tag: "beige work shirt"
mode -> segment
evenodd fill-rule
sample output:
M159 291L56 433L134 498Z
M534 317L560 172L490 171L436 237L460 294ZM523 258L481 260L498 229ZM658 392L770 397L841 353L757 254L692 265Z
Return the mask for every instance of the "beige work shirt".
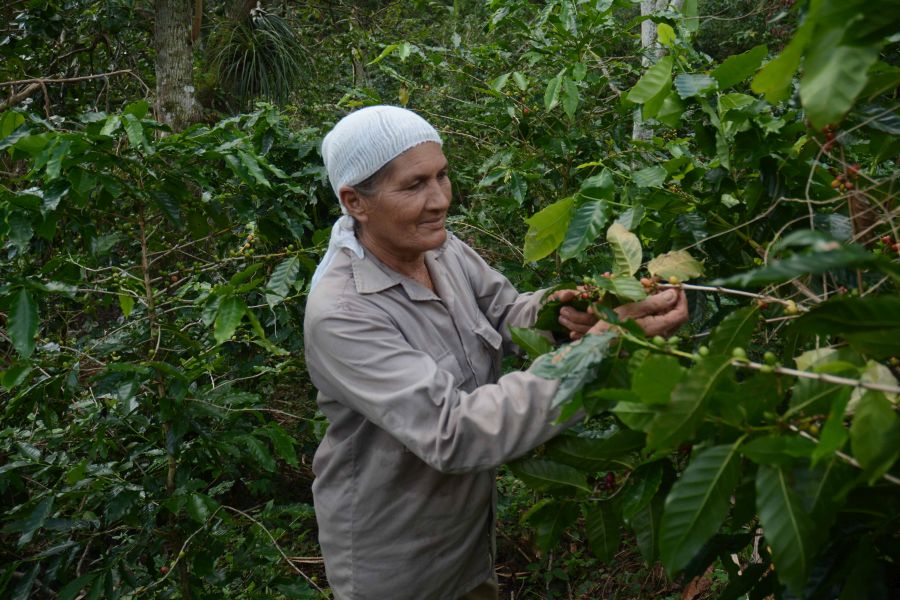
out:
M314 502L328 581L338 600L455 600L492 576L492 533L496 466L522 455L564 429L551 423L557 415L548 406L559 384L524 371L500 376L502 354L513 349L507 327L533 325L544 293L522 294L464 243L450 234L444 246L425 255L437 294L388 268L368 252L362 260L345 249L308 297L304 328L307 367L318 393L318 403L330 424L314 458Z

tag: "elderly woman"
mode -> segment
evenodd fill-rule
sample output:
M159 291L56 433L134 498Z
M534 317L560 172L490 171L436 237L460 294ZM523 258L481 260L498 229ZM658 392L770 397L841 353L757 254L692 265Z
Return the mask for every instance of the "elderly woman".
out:
M320 407L331 423L314 457L314 500L326 572L335 597L342 600L448 600L498 597L493 573L493 526L495 499L495 468L557 435L567 424L553 425L557 414L549 406L559 383L522 371L501 375L501 356L512 349L509 326L532 326L545 293L522 294L469 247L444 228L451 197L451 185L440 136L422 117L400 107L374 106L347 115L324 139L321 150L331 184L345 214L334 226L328 251L315 273L305 315L306 360ZM671 291L619 309L621 316L634 318L650 335L673 329L687 318L683 295ZM559 318L575 338L604 330L606 325L588 314L566 307Z

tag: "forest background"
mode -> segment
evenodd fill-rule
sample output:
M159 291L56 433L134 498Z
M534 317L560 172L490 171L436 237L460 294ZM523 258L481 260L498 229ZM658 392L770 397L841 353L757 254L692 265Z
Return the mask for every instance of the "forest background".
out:
M500 472L498 573L504 598L885 598L899 586L900 424L897 413L900 318L897 211L900 3L896 0L484 0L377 2L9 0L0 10L0 502L0 595L11 598L317 598L328 595L311 506L311 456L327 424L317 412L302 358L303 299L337 210L318 152L321 136L347 111L373 103L401 104L419 112L440 129L451 165L455 200L448 226L523 290L587 283L597 311L672 285L688 292L692 319L678 337L649 340L624 324L616 341L603 337L555 350L532 330L513 332L530 359L510 359L508 369L528 364L564 381L563 410L586 409L592 419ZM551 328L557 307L549 304L539 325Z

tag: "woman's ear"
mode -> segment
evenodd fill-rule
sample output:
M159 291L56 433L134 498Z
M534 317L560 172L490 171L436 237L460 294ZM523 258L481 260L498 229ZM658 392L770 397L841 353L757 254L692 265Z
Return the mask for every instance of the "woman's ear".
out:
M343 186L339 189L340 201L349 215L353 217L358 223L365 223L367 219L368 202L353 188L349 186Z

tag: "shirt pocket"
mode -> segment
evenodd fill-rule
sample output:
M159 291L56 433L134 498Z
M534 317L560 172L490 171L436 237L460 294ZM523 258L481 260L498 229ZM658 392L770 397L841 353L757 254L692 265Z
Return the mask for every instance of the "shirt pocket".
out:
M503 353L502 348L503 339L501 334L495 330L487 319L479 313L475 323L474 332L481 342L485 353L489 360L489 381L479 381L480 384L496 382L500 375L501 365Z

